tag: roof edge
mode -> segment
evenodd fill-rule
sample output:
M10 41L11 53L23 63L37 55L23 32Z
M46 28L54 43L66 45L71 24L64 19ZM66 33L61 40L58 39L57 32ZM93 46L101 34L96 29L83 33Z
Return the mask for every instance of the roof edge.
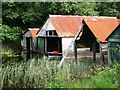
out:
M120 22L118 25L114 30L105 40L109 40L108 39L115 30L119 27L120 27Z
M28 30L40 30L40 28L28 28Z

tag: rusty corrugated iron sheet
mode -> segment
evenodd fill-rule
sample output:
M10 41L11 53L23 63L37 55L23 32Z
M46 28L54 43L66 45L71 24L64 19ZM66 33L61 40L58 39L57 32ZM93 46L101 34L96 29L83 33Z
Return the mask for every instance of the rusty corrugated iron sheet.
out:
M63 15L64 16L60 15L50 15L50 20L51 20L54 27L59 37L74 37L76 34L78 30L82 25L82 20L86 17L84 16L73 16L65 15L67 16Z
M87 18L84 20L87 25L95 36L100 42L107 42L105 40L114 30L118 25L118 19L116 18L112 18L106 17L108 18L104 17L98 17L100 18L96 17L98 18Z
M120 24L120 19L118 19L118 23Z
M34 29L36 28L31 28L29 29L33 38L37 37L37 32L38 34L39 30L38 28Z
M119 27L120 27L120 19L118 19L118 25L114 30L106 39L107 41L108 39L113 32Z

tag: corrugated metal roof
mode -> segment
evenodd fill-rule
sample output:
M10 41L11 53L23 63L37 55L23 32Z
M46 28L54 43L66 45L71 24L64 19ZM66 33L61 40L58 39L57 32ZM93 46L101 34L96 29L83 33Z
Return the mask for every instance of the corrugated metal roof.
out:
M118 19L116 18L112 18L106 17L108 18L104 17L98 17L100 18L96 17L98 18L87 18L84 20L87 25L95 36L100 42L107 42L105 40L114 30L118 25Z
M118 23L120 24L120 19L118 19Z
M63 15L50 15L50 20L51 20L54 27L59 37L74 37L76 34L78 30L82 25L82 21L84 17L85 19L85 16L77 16Z
M119 27L120 29L120 19L118 19L118 25L114 30L106 39L107 41L108 39L114 31L118 29Z
M38 36L37 35L37 34L39 30L38 28L29 28L30 31L33 38Z

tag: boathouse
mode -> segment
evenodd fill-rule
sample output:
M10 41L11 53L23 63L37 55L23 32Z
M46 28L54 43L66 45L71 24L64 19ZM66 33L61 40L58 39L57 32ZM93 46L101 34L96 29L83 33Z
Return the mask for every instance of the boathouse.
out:
M75 50L76 53L75 54L76 60L77 58L77 48L81 48L88 47L91 49L89 50L93 52L93 60L95 63L96 59L96 53L100 53L101 61L102 64L104 60L104 52L108 51L106 50L107 48L107 43L106 39L114 30L117 26L118 25L118 21L116 17L107 17L101 16L103 17L86 17L83 21L84 26L83 27L81 30L79 35L76 41L75 42L76 47Z
M108 58L110 65L112 62L116 62L120 63L120 22L119 24L112 33L108 36L106 40L108 41Z
M78 16L62 15L49 15L49 17L41 29L41 32L38 33L38 46L39 52L40 50L43 54L47 54L47 55L51 53L59 53L59 54L64 56L64 52L65 52L67 48L70 44L72 41L78 30L82 25L82 21L84 17L85 16ZM72 46L71 53L74 49L73 48L73 44Z
M25 51L26 49L29 53L29 51L33 51L37 50L38 46L37 39L37 33L38 33L40 29L38 28L28 28L28 30L23 34L23 38L21 42L21 45Z

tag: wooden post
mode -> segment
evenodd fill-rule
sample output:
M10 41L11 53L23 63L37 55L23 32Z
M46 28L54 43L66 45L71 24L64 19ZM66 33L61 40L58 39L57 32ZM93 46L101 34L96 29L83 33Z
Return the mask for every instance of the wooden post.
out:
M58 37L58 46L57 44L58 48L57 46L57 51L60 52L60 39Z
M38 50L38 37L36 37L36 50Z
M109 44L111 42L108 42L108 65L111 66L112 64L110 51L111 48Z
M31 37L30 39L31 41L31 47L33 53L34 50L34 38Z
M74 45L74 49L75 61L77 61L77 45L75 40Z
M103 59L102 48L101 44L99 44L100 48L99 46L100 51L100 55L101 65L103 65Z
M48 53L47 52L47 38L45 36L45 41L44 46L45 44L45 50L44 54Z
M26 41L27 51L30 52L30 38L28 37L26 37Z
M93 62L96 62L96 42L94 40L93 45Z
M26 60L29 60L30 58L30 52L27 52L26 56Z

